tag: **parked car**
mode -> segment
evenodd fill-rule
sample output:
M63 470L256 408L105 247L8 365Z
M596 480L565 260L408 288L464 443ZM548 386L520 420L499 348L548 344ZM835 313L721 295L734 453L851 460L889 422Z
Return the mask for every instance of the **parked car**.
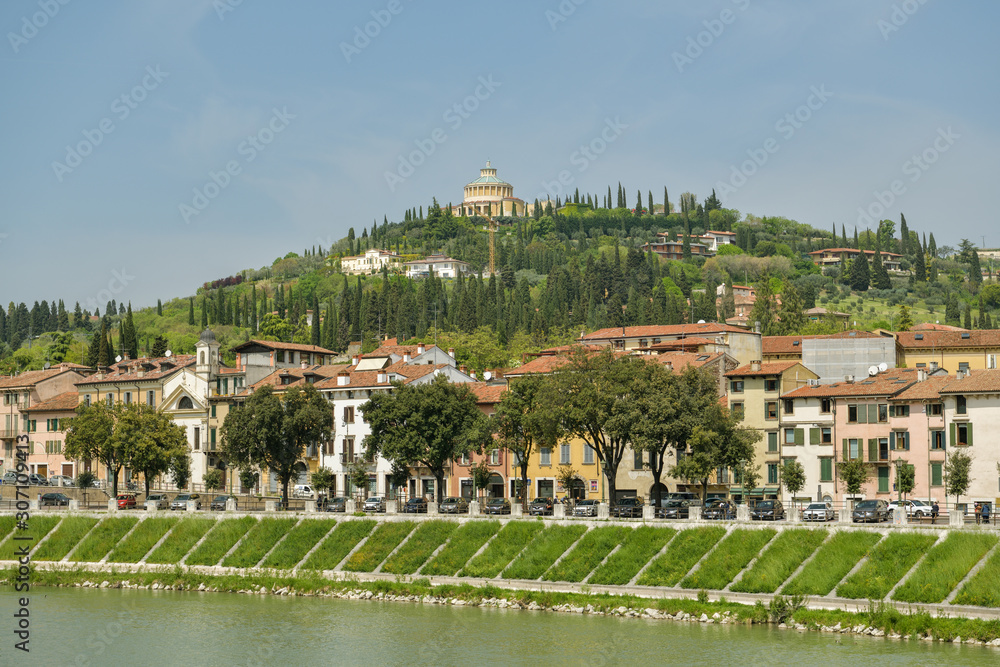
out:
M444 513L451 514L468 513L469 509L469 505L468 500L463 497L448 497L443 500L438 509L439 513L446 514Z
M368 512L384 513L386 510L385 501L383 497L373 496L365 500L363 507L363 511Z
M831 521L836 519L836 513L830 503L822 502L816 502L808 505L802 512L802 521Z
M164 510L170 508L170 503L168 497L164 494L151 494L146 497L146 502L156 502L155 506L157 510Z
M637 518L642 518L644 502L642 497L637 496L620 498L614 506L610 510L610 517Z
M131 509L135 509L137 505L136 497L134 493L127 492L125 493L121 493L116 497L117 503L118 510Z
M39 502L39 507L52 506L68 506L69 504L70 498L61 493L46 493L41 495Z
M511 505L508 499L502 498L492 498L487 501L484 512L485 514L498 515L507 515L511 514Z
M529 506L529 515L536 515L540 516L545 515L552 515L554 511L554 502L552 498L548 497L536 497Z
M428 509L428 502L426 498L422 497L415 497L408 500L404 506L404 513L427 513Z
M341 496L337 496L327 500L325 506L325 511L330 512L340 512L342 513L346 511L346 506L348 498Z
M76 485L72 477L61 475L56 475L49 477L48 482L49 486L64 487L72 487Z
M786 518L786 513L782 502L778 500L764 500L756 504L750 511L750 518L753 520L777 520Z
M315 492L311 486L307 484L296 484L293 489L292 494L292 498L315 498Z
M656 509L655 514L658 518L675 519L685 519L690 517L690 507L700 505L700 501L684 499L685 500L675 499L668 499L661 507Z
M573 511L573 516L586 517L596 517L598 512L599 502L593 499L578 500Z
M912 500L900 500L889 503L887 508L891 516L896 508L902 507L906 509L907 517L919 519L926 517L931 517L932 513L932 506L923 501L914 499Z
M852 518L853 522L881 522L889 519L889 514L888 506L885 500L877 499L875 500L865 500L861 501L856 504L852 514Z
M226 509L227 503L231 498L235 503L237 500L235 496L225 495L218 495L212 499L210 503L210 511L225 511Z
M43 476L36 473L32 473L28 475L28 484L38 486L49 486L47 478Z
M4 473L2 480L2 484L9 485L17 485L17 472L13 470L9 470Z
M187 501L194 501L196 509L200 510L201 506L200 495L195 493L190 494L180 494L174 498L170 506L170 510L187 510Z
M707 504L702 514L703 519L714 520L735 519L735 506L731 502L726 500L716 499Z

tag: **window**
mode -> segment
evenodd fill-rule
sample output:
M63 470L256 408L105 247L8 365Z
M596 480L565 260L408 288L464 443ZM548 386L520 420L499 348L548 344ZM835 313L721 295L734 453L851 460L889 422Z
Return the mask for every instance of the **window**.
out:
M640 451L635 451L634 456L633 465L635 470L642 470L644 466L643 461L643 453Z
M958 372L968 373L969 371L969 363L967 362L959 362Z
M861 458L861 440L855 438L847 440L844 452L844 458L848 460L857 460Z
M965 423L953 424L956 437L955 444L965 446L972 445L972 429L971 424Z
M730 384L731 388L731 393L743 393L744 389L744 380L732 380Z
M832 429L829 427L821 427L821 444L832 444Z
M894 432L890 433L890 450L910 450L910 434L906 431L902 432Z
M777 402L770 401L765 403L765 419L770 420L776 420L778 417L778 406Z
M197 451L200 449L200 427L194 427L193 434L193 449Z
M945 450L945 439L943 430L933 430L931 434L930 446L931 450Z
M931 416L941 416L943 412L943 403L933 403L929 405L930 411Z
M804 444L804 437L802 429L786 428L784 431L784 439L783 441L785 445L799 445Z
M284 352L283 350L279 350L275 352L276 356L276 361L280 363L284 363L285 357Z
M986 369L997 369L996 354L986 354Z
M132 392L128 391L124 392L124 402L126 405L130 405L132 401Z
M774 453L778 451L778 433L773 431L767 433L768 439L768 447L767 451L770 453Z
M820 482L833 482L833 460L830 458L820 459Z
M353 424L355 420L354 406L345 406L343 410L343 419L344 423L349 424Z
M470 456L468 453L463 453L460 460L461 465L465 465L466 466L470 465L471 461Z
M355 439L353 436L344 438L342 443L343 447L342 452L342 462L347 463L353 463L355 459Z
M775 378L766 378L765 381L765 391L769 392L773 392L778 391L778 380Z
M848 405L848 423L857 423L859 414L858 405Z
M190 410L194 408L193 403L191 398L187 396L182 396L178 403L178 409L183 410Z
M824 398L820 400L820 413L830 413L832 405L832 400L828 398Z
M590 445L585 443L584 446L584 450L583 463L586 465L593 465L595 461L594 449Z
M778 484L778 463L768 463L767 466L767 484Z
M643 348L648 347L648 340L646 339L640 339L639 343L639 347Z
M789 415L794 414L794 401L791 399L784 399L783 404L783 414Z
M571 457L571 451L569 443L564 443L560 445L560 463L565 465L570 463Z
M878 404L877 409L877 415L878 422L883 423L888 420L888 404Z
M551 448L547 447L540 447L540 465L547 466L551 466Z
M84 396L84 405L88 408L91 404L91 396L92 395L88 394Z
M490 453L490 465L499 465L499 449L493 449Z
M210 429L210 448L209 446L210 451L216 451L216 441L217 429L214 427Z
M890 470L888 466L879 466L877 470L878 484L878 493L889 493L889 476Z
M155 406L155 394L153 390L148 390L146 398L146 404L150 406Z
M216 406L217 405L213 404L210 409L211 418L216 418Z
M889 460L889 438L878 438L878 460L885 461Z
M716 472L717 474L717 484L729 484L729 470L725 467L719 467Z
M943 486L943 463L935 463L931 462L931 486Z
M112 406L113 404L113 394L111 393L107 393L105 398L107 406Z
M957 414L967 414L967 404L966 397L962 396L956 396L956 410Z
M731 404L731 412L734 418L741 420L744 418L745 414L744 403L742 402L735 402Z

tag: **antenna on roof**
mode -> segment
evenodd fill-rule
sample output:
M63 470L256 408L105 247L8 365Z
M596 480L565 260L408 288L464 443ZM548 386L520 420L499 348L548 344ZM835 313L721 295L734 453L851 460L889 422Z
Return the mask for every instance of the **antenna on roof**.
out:
M879 371L879 367L873 365L868 368L868 372L869 376L873 376L877 375Z
M489 371L485 371L483 375L484 379L487 381L491 380L493 376L491 372Z
M44 366L43 364L43 369L46 370L48 370L51 366L52 365L48 362L45 362Z
M172 351L168 349L165 353L165 357L169 358L170 357L172 356Z

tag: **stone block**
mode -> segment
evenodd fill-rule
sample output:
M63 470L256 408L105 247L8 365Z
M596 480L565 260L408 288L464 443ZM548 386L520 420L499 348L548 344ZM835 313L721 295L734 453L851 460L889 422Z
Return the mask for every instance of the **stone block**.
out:
M353 498L349 499L345 502L345 514L353 514L357 510L356 506L356 502Z
M848 508L842 508L838 510L838 517L839 523L852 523L852 510Z
M233 512L237 510L237 500L231 497L226 500L226 512Z
M107 507L109 512L113 512L118 510L118 506L116 498L109 498L107 502Z
M949 526L955 528L962 528L965 524L965 514L963 510L957 509L953 509L949 511Z
M553 518L558 519L564 519L566 516L565 509L565 505L559 502L556 502L553 507Z
M429 501L427 507L427 515L433 515L438 514L438 503L434 501Z
M151 501L147 500L145 503L145 510L148 512L157 512L157 501ZM71 502L71 509L72 507L72 500Z
M385 501L385 513L388 515L393 515L398 514L398 500L390 499Z
M744 503L744 504L737 505L736 520L740 522L748 522L751 520L750 515L750 510L749 506Z
M317 513L317 502L314 500L305 500L305 513Z
M469 516L480 516L480 503L474 500L469 503Z
M517 518L522 517L523 513L523 508L521 502L515 499L511 500L511 517Z
M610 519L610 511L609 504L605 502L598 503L597 518L600 519Z
M700 505L693 505L688 508L689 512L689 520L693 521L697 521L701 520L702 516L702 511L703 507Z
M198 503L196 500L187 500L186 503L186 512L193 512L197 511L197 507Z
M655 507L652 505L644 505L642 509L642 516L643 520L651 520L655 518Z
M277 512L278 501L272 500L265 500L265 512Z
M68 507L70 511L78 511L80 508L80 501L76 499L70 499Z

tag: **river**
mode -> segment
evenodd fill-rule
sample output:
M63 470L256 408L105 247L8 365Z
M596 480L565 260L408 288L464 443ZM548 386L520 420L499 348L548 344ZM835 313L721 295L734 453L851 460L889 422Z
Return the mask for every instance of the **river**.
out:
M7 665L317 665L321 664L438 665L512 664L557 665L664 664L689 665L863 665L982 665L1000 662L997 650L979 646L912 642L729 625L707 625L572 614L331 599L144 590L36 588L30 592L30 654L15 651L13 633L17 596L10 587L0 588L4 621L9 629L1 629L0 663Z

